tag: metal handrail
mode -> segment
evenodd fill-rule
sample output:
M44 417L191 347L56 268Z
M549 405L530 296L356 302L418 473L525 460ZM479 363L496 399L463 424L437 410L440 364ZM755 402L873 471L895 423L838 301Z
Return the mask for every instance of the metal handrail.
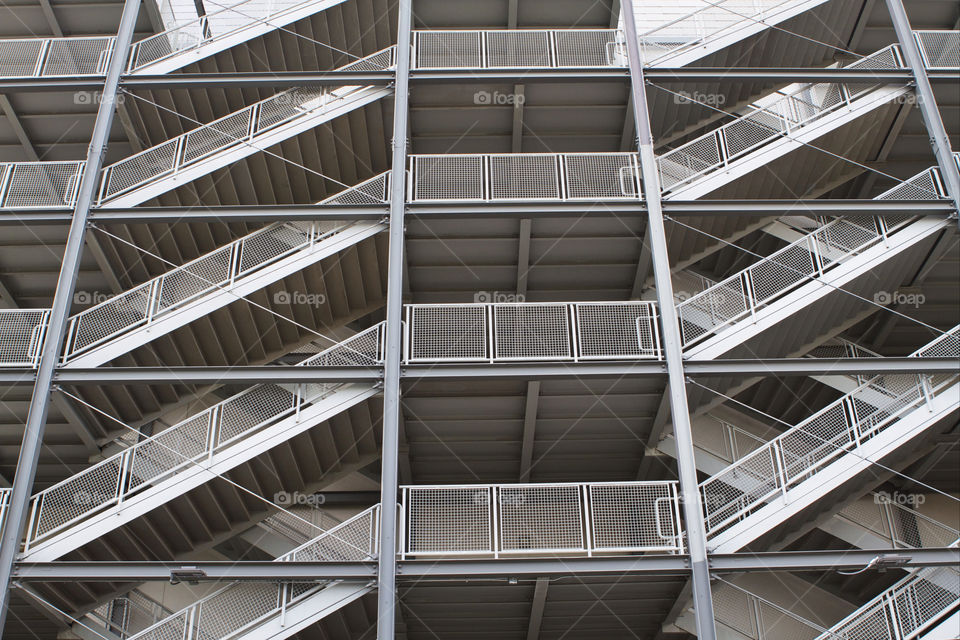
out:
M514 68L601 68L626 66L625 58L616 54L612 45L617 44L619 31L615 29L560 29L452 30L418 30L413 32L412 69L491 69Z

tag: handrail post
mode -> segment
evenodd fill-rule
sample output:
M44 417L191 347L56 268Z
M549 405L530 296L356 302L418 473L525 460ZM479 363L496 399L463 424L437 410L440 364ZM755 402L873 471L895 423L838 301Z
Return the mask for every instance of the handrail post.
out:
M139 0L124 0L116 41L117 55L112 57L106 75L82 178L64 249L57 285L52 303L47 338L44 343L23 434L17 466L13 483L7 520L0 539L0 629L4 629L10 601L10 583L30 507L30 494L36 474L46 424L54 378L69 321L68 316L76 285L90 208L93 204L115 111L120 77L124 69L124 57L131 43L140 4Z

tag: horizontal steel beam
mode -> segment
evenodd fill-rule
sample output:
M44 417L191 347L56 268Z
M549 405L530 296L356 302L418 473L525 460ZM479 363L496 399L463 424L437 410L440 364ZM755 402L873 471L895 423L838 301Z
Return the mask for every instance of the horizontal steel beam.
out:
M280 220L375 220L385 217L388 205L336 205L321 207L310 205L227 206L217 207L136 207L119 209L95 208L90 215L91 220L103 223L158 223L231 221L264 222ZM744 216L809 215L830 215L836 217L874 215L950 215L954 209L949 201L839 200L715 200L663 201L663 211L673 217L716 215ZM623 216L646 216L645 203L601 199L575 202L526 202L409 204L407 216L418 219L451 219L463 217L503 218L511 219L544 217ZM32 211L0 209L0 224L68 224L72 216L71 211L37 210Z
M333 70L321 72L192 73L161 75L127 75L121 78L121 86L130 89L182 89L199 88L325 86L358 85L390 85L395 75L391 70L370 72ZM729 82L744 81L805 82L913 83L913 74L908 70L865 70L845 68L685 67L659 67L645 70L646 77L654 83ZM411 71L411 81L423 83L476 83L589 82L629 81L630 77L626 68L566 68L562 69L472 69L417 70ZM103 78L51 77L0 79L0 93L23 91L52 91L56 92L99 91L103 85ZM927 70L930 81L935 83L956 82L955 72L940 70Z
M56 383L67 385L112 384L193 384L214 383L233 384L319 382L375 382L381 380L382 370L378 367L321 367L237 366L233 367L110 367L79 369L58 369L55 378ZM818 358L686 360L684 367L686 374L701 377L736 375L763 376L804 376L829 373L838 375L916 373L957 373L960 369L960 361L954 358L891 358ZM665 364L660 361L642 360L617 362L514 363L506 364L475 363L469 364L419 364L405 365L400 373L405 380L457 378L525 379L642 376L661 376L666 374ZM23 384L33 382L33 371L19 368L0 369L0 384Z
M17 563L14 578L24 582L123 582L168 581L172 575L192 573L201 581L241 580L250 581L364 579L376 576L376 563L362 562L329 563L252 561L170 562L57 562L44 563ZM609 557L458 560L409 560L398 563L398 579L409 580L529 577L546 576L650 574L663 575L681 575L690 571L687 555L646 555ZM924 548L926 549L804 551L760 553L712 554L709 559L711 570L719 572L824 571L861 569L872 563L871 570L880 571L893 567L910 568L937 566L954 566L960 563L960 550L953 548Z

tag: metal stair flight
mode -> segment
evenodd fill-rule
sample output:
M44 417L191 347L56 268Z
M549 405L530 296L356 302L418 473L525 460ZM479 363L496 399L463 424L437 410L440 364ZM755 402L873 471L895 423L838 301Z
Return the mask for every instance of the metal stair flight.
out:
M685 0L654 6L643 0L633 0L638 35L643 60L646 65L676 67L690 65L698 60L773 27L827 2L829 0L721 0L717 2ZM622 33L623 19L621 15L619 26Z
M700 486L705 514L708 544L716 553L734 552L773 530L818 502L826 494L837 491L872 466L951 418L960 406L960 378L955 375L902 375L877 376L703 482ZM959 325L914 353L915 357L960 357L960 329Z
M174 638L185 640L222 640L239 637L253 637L263 640L281 640L295 634L329 614L370 592L375 587L371 581L331 581L302 583L278 583L236 582L215 591L180 611L131 636L128 640L167 640ZM375 505L275 560L277 562L368 561L377 558L377 535L380 506Z
M849 303L862 303L838 290L872 296L886 284L894 290L902 278L896 260L909 260L915 252L911 248L920 247L950 223L945 217L914 217L899 216L831 219L786 247L677 304L685 355L692 359L712 359L748 345L756 352L764 351L758 345L772 341L771 327L779 331L777 342L781 352L789 352L835 326L834 316L826 310L820 314L801 316L797 311L825 305L841 296L849 296ZM875 199L896 199L900 198L935 199L943 195L938 168L931 168L880 195ZM791 321L805 323L785 341L785 327Z
M292 385L261 384L245 390L46 489L33 496L22 560L26 561L53 561L169 502L305 432L379 393L378 383L311 383ZM300 362L297 366L336 366L379 363L382 359L382 325L377 325Z
M338 223L325 221L306 223L274 223L70 317L63 358L65 367L96 367L155 339L341 251L383 230L385 225L379 222Z
M131 49L128 71L131 75L164 74L181 68L335 6L342 4L347 0L274 0L268 3L261 0L243 0L187 22L175 23L164 31L134 43Z
M312 90L292 89L275 95L105 167L102 172L98 203L101 208L119 208L135 206L244 158L263 151L281 142L391 94L392 88L373 86L340 86ZM394 48L390 47L340 68L344 70L387 69L393 65Z

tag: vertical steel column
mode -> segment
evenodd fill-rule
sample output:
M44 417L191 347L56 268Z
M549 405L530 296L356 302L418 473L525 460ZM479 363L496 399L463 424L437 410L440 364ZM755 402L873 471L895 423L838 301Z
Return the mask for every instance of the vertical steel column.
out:
M950 143L921 54L904 7L902 0L886 0L887 7L906 62L910 67L916 83L917 101L949 196L952 200L956 210L960 215L960 175L957 164L953 159Z
M716 640L716 634L707 553L705 527L695 464L692 434L686 392L681 338L674 298L661 203L661 189L653 143L643 67L632 0L621 2L631 81L632 99L637 130L644 196L648 210L648 228L646 236L650 248L658 302L663 326L663 345L668 373L668 386L676 446L679 481L688 541L692 578L692 591L698 639L703 640Z
M390 640L394 639L397 600L396 593L396 566L398 498L398 464L400 408L400 374L402 330L404 226L407 147L412 10L412 0L398 0L398 32L396 54L395 96L390 189L389 244L385 342L384 379L384 408L382 432L381 473L381 509L379 539L377 640Z
M125 69L141 0L125 0L113 53L107 71L84 169L66 242L46 335L41 351L39 366L31 399L11 494L7 519L0 542L0 634L4 627L9 606L10 580L24 530L48 413L52 384L66 330L82 252L89 211L96 196L100 181L100 172L114 115L120 77Z

